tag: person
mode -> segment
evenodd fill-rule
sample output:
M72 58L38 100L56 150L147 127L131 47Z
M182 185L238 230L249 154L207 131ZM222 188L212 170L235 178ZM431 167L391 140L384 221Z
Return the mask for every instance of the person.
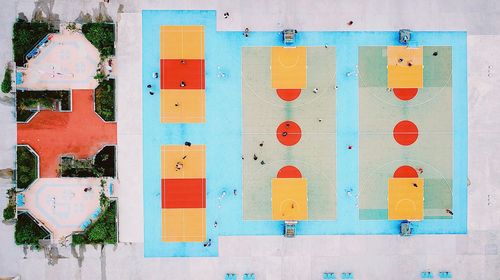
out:
M453 216L453 212L449 209L446 209L446 212L452 216Z
M354 22L352 20L347 23L349 26L353 25Z
M402 58L400 58L398 59L399 63L401 63L405 60Z
M233 191L233 195L236 196L237 196L237 191L235 188Z
M436 50L434 53L433 51L433 56L438 56L438 52Z
M410 67L413 65L411 61L409 61L408 64L409 68Z
M259 158L254 154L253 159L256 160Z
M227 12L224 13L224 17L226 20L229 16L229 13Z
M326 48L328 48L328 45L326 44L323 46Z
M350 145L349 144L348 149L352 149L352 146Z
M416 188L419 186L415 183L413 183L413 186Z
M314 92L315 94L319 92L319 89L318 88L314 88L313 90L313 94Z
M177 107L180 105L179 102L177 102L174 104L176 108Z
M185 144L186 146L190 147L191 146L191 142L186 141Z
M218 224L216 220L214 223L214 228L216 228Z
M181 81L180 86L181 87L185 87L186 85L184 81Z
M159 75L156 71L153 75L153 78L157 79L159 76Z
M182 64L185 64L185 60L180 60L181 65Z
M263 141L258 145L261 147L263 147L264 143L264 141Z
M88 192L88 187L86 187L85 189L84 187L84 192Z
M318 122L322 122L322 119L320 118L319 117Z
M176 170L177 171L181 170L183 167L183 163L181 162L177 162L175 166Z
M151 95L154 95L154 92L153 91L149 91L150 96Z
M262 165L266 164L265 163L262 159L261 164Z
M287 132L286 131L282 133L282 136L286 137L287 136Z
M149 84L147 86L148 89L152 88L152 86L153 85Z
M243 35L246 37L250 36L249 35L249 28L245 28Z

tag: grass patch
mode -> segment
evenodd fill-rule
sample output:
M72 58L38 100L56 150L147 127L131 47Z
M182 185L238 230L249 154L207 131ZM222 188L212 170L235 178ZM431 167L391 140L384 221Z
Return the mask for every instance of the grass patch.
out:
M12 40L13 44L14 59L17 66L23 66L27 62L25 58L26 54L44 37L48 34L56 31L47 23L37 22L29 22L19 19L13 26L13 36Z
M115 156L116 150L115 146L105 146L100 152L95 155L94 160L90 159L73 159L63 160L60 165L60 173L62 177L115 177Z
M12 89L12 83L11 70L7 67L6 67L4 75L4 78L1 84L1 89L3 93L9 93Z
M17 187L21 189L26 189L34 180L38 178L38 169L37 160L36 156L32 153L28 147L24 146L18 146L16 151L17 153L17 170L16 175L17 183Z
M46 230L37 225L37 223L32 219L30 215L24 213L19 215L18 216L17 221L15 227L15 243L18 245L28 245L36 249L40 249L39 240L47 238L49 234Z
M95 91L95 109L96 113L100 115L105 121L115 121L115 79L109 80L102 80L99 84Z
M117 235L116 214L117 208L116 201L111 201L109 205L101 216L83 233L73 234L73 245L88 244L117 244Z
M18 122L23 122L27 120L34 112L38 106L39 106L45 109L55 110L55 104L60 104L60 109L66 111L71 110L70 91L26 91L18 90L16 93L16 118Z
M115 53L114 43L115 39L114 28L114 24L110 23L104 23L101 22L97 23L87 23L82 26L82 32L85 36L100 52L101 58L105 58L114 55Z

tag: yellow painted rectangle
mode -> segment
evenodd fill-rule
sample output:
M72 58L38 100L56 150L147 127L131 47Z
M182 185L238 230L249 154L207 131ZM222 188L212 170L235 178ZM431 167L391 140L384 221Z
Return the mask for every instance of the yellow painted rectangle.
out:
M271 52L271 71L272 87L276 89L303 89L307 87L307 51L306 47L284 48L286 47L272 47Z
M205 123L205 90L162 90L160 98L161 109L160 112L160 121L163 123Z
M409 66L388 65L388 88L423 88L423 66L415 66L407 67Z
M205 167L205 145L191 145L190 147L185 145L163 145L161 148L161 173L163 179L197 178L206 178ZM177 169L176 166L179 162L182 166L182 169Z
M423 47L412 48L404 46L387 46L387 65L408 65L409 61L413 66L423 66ZM402 59L402 61L399 60Z
M390 178L388 182L388 220L423 220L424 198L424 179L418 178ZM416 188L414 184L418 185Z
M202 242L206 240L206 208L180 208L178 209L162 209L162 236L161 238L163 242Z
M160 59L204 59L204 26L160 26Z
M307 187L307 179L303 178L272 178L272 220L308 220L308 210Z

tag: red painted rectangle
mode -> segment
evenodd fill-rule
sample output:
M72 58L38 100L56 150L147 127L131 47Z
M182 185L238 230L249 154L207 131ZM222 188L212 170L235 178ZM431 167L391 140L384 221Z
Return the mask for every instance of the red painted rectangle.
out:
M184 60L176 59L161 59L161 71L160 75L161 81L161 89L205 89L205 65L204 60L188 59ZM184 86L180 85L184 82Z
M162 208L206 208L206 178L197 178L191 179L162 179L162 185L161 190L162 194Z

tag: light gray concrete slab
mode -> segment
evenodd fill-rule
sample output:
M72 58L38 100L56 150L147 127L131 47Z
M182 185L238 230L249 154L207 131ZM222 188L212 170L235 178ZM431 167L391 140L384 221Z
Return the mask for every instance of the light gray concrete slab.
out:
M117 146L118 155L117 159L118 177L120 181L120 186L116 192L119 199L119 241L124 242L143 242L144 238L143 230L144 226L142 179L142 93L141 85L142 69L141 59L142 49L140 37L142 32L141 27L141 15L137 13L123 13L117 25L117 31L116 72L117 130L118 137Z

